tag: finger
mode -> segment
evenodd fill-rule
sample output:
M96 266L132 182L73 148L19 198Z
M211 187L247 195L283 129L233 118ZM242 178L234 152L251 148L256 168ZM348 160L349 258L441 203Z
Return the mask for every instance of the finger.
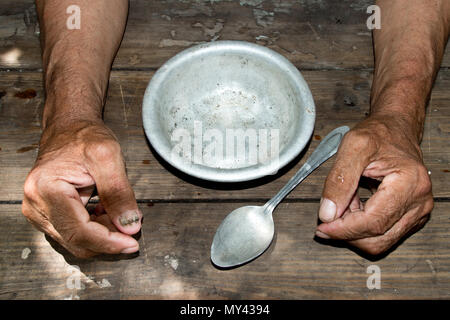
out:
M118 232L118 230L112 222L107 214L104 214L99 216L93 215L91 217L91 221L94 221L103 225L110 231L114 232Z
M356 211L363 210L362 206L362 202L360 200L359 196L356 191L350 203L349 208L350 212Z
M48 188L45 192L52 223L54 227L65 243L72 248L88 250L98 253L106 253L111 254L136 252L139 248L137 241L130 236L119 232L112 232L106 227L96 222L90 220L89 215L79 197L78 193L74 187L66 182L59 181Z
M351 245L360 249L372 255L377 255L382 253L386 251L390 248L401 239L408 235L413 233L417 231L424 226L429 219L429 215L424 216L418 219L415 214L407 213L399 221L395 223L393 227L387 231L384 235L361 239L350 241L348 241Z
M93 251L75 246L67 242L55 228L52 224L47 216L45 216L45 209L42 208L48 207L43 199L35 195L33 200L29 199L26 195L23 201L22 207L22 211L24 215L31 224L37 229L42 232L46 234L61 245L73 255L79 258L88 258L97 255Z
M334 239L353 240L382 235L394 225L405 213L408 207L408 198L413 190L410 190L408 178L400 173L392 173L384 178L377 191L365 204L365 210L356 210L330 223L323 223L316 229Z
M90 172L96 183L97 188L102 205L116 227L120 231L126 234L135 234L140 230L142 214L138 208L134 193L129 183L125 170L125 165L121 155L120 148L116 142L112 143L105 143L97 146L89 156L91 160L90 163Z
M322 222L330 222L342 216L342 215L349 205L357 189L360 177L366 167L370 162L370 158L375 151L371 143L350 131L344 138L339 149L335 163L330 172L325 182L319 212L319 217Z
M139 249L139 244L134 238L117 231L111 231L115 229L114 224L103 221L107 226L94 221L89 221L80 231L80 233L75 235L74 240L79 245L95 252L102 253L112 254L137 252Z

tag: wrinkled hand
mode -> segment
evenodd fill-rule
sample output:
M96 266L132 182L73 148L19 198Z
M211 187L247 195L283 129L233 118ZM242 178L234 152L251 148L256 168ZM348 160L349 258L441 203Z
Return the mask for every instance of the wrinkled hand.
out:
M85 258L101 253L130 253L138 251L140 245L131 235L140 231L142 214L138 209L134 194L126 176L125 167L119 144L111 131L100 120L91 122L79 122L62 127L50 126L45 129L41 139L38 157L34 166L27 178L24 187L24 199L22 209L24 215L35 227L49 235L77 257ZM85 207L95 187L97 188L101 203L95 209L95 215L89 215Z
M428 172L423 163L419 145L411 131L393 117L369 117L346 134L339 149L335 163L326 180L319 211L319 217L322 222L317 228L316 233L318 237L344 240L356 247L372 255L376 255L384 252L406 235L417 230L425 224L433 207L433 200L430 180ZM363 176L381 181L376 191L365 204L360 201L357 192L358 184L361 176Z

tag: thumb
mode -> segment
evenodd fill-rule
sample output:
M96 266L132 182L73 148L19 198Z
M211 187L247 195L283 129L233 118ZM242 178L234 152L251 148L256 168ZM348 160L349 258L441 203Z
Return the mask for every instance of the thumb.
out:
M106 144L97 155L95 155L91 164L91 174L95 180L98 193L102 204L106 212L115 226L120 232L131 235L137 233L141 227L142 214L137 205L134 193L126 175L125 166L118 144L112 148L108 148Z
M360 178L364 170L369 163L372 154L370 144L365 143L360 137L354 138L355 135L350 131L344 138L339 148L335 163L327 177L325 182L319 209L319 217L322 222L330 222L342 216L349 205L356 192Z

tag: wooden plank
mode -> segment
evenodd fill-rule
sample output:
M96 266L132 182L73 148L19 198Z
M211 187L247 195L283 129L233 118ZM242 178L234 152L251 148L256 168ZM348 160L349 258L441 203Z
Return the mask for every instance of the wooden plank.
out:
M159 1L131 0L127 30L113 68L139 69L146 68L156 68L178 52L196 43L214 40L240 40L254 42L267 46L285 55L298 67L311 69L368 68L373 67L372 42L371 34L366 25L366 21L369 16L366 12L367 7L373 4L372 0L314 1L296 1L262 0L250 1L214 0ZM0 3L0 68L40 68L39 30L33 0L8 1ZM442 64L445 68L450 66L450 50L447 50Z
M143 94L152 72L121 72L112 72L108 99L105 109L105 120L119 138L127 164L128 175L138 199L166 200L259 199L267 199L284 185L304 161L298 159L275 175L261 180L239 184L225 185L196 180L173 169L151 151L143 131L141 116L141 106ZM22 186L26 176L33 164L37 153L37 145L40 135L40 122L44 98L41 80L41 74L32 72L13 73L3 72L0 78L0 92L5 92L0 102L0 201L13 201L23 199ZM315 132L306 156L317 146L319 138L324 136L335 127L342 125L352 126L364 118L368 110L371 76L368 71L307 71L303 74L312 91L317 106L317 118ZM448 90L450 83L450 71L442 69L438 76L428 112L422 147L426 164L431 173L435 197L450 197L449 179L450 147L450 94ZM333 161L331 159L304 181L301 186L291 193L289 199L319 199L323 183ZM362 195L367 197L369 193L363 190Z
M217 227L229 211L247 203L182 203L156 204L150 207L142 204L145 219L140 240L140 253L132 257L100 257L89 260L79 260L63 251L57 252L41 233L35 230L20 213L20 205L0 205L0 299L138 299L378 299L450 299L450 245L448 212L450 203L437 203L430 220L423 229L409 238L384 258L373 260L368 259L343 246L320 243L313 239L318 203L281 203L274 216L276 228L276 239L263 255L251 263L231 270L220 270L211 265L209 253L211 241ZM379 266L381 273L381 289L369 290L366 285L368 277L367 268L372 265ZM80 280L80 289L71 289L78 276ZM71 266L79 266L80 273Z

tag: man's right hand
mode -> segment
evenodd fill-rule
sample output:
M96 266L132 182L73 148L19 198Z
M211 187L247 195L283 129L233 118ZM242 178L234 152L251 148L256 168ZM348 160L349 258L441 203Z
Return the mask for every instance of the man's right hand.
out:
M139 250L139 243L131 236L140 230L142 214L138 208L133 191L126 176L125 167L119 144L113 133L100 120L95 121L77 121L71 124L48 125L42 135L37 161L25 181L22 212L33 225L53 238L77 257L85 258L102 253L114 254L135 252ZM101 202L97 207L94 215L89 215L85 207L96 186Z

